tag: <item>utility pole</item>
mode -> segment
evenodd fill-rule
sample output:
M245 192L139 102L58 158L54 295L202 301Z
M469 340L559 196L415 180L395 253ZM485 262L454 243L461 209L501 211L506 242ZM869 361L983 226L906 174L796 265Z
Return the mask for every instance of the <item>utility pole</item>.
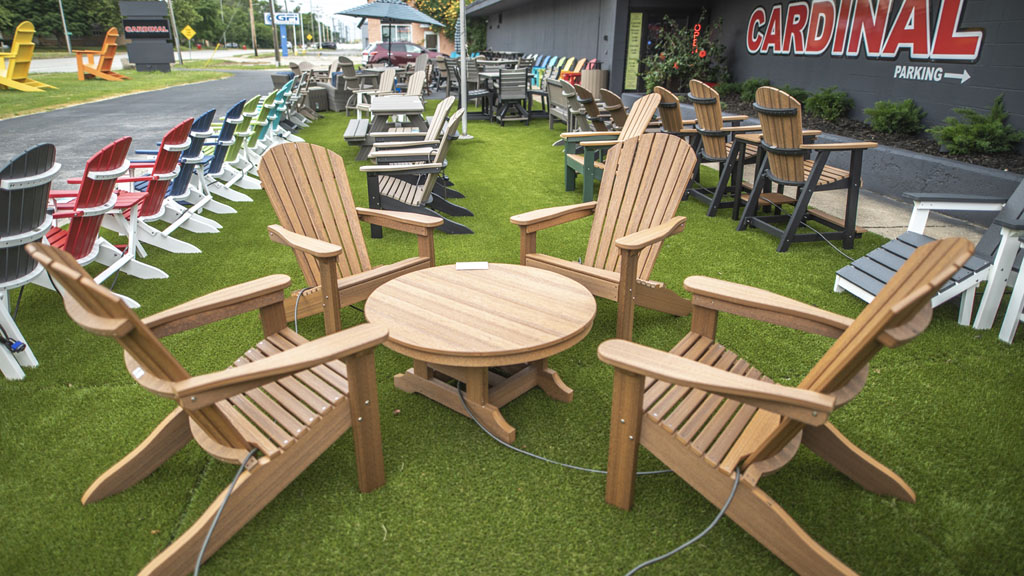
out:
M70 42L70 36L67 29L64 11L63 7L62 0L58 0L60 12L64 34L67 46L68 53L72 55L72 48Z
M178 55L180 65L183 65L183 61L178 34L178 30L176 26L175 18L173 9L172 0L167 0L168 10L170 17L176 50Z
M251 28L252 44L254 52L254 56L259 57L257 42L256 28L254 16L253 0L249 0L249 11Z
M270 0L271 19L271 23L273 42L276 64L279 68L281 66L280 51L278 35L278 31L276 25L276 15L275 6L276 0Z

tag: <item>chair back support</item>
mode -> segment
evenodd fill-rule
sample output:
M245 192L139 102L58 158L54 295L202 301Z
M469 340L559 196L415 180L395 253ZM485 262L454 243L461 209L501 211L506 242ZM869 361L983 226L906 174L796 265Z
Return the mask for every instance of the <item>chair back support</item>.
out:
M0 220L0 291L36 270L37 265L23 249L26 244L39 240L48 231L47 205L52 181L60 167L55 161L55 147L51 144L39 144L21 154L0 170L0 212L3 216Z
M379 91L383 93L390 93L394 91L394 86L396 75L396 69L392 67L388 67L379 75Z
M624 126L627 116L627 112L620 97L609 90L602 88L600 91L601 99L605 104L605 109L610 115L614 124L620 127Z
M703 82L696 79L691 79L689 84L690 90L688 97L693 104L697 119L697 129L701 136L701 141L704 153L707 157L721 159L725 159L727 155L726 148L726 136L723 131L723 125L720 99L717 91Z
M680 133L683 129L682 117L679 99L675 94L663 87L659 86L654 88L654 92L660 96L659 113L663 130L669 133Z
M618 140L623 141L639 136L643 134L654 117L661 100L660 96L655 93L651 93L641 98L633 104L627 117L621 128Z
M598 131L607 131L609 128L600 115L600 111L592 93L581 85L573 85L576 93L577 100L582 107L585 113L585 118L591 130Z
M581 73L587 63L587 60L581 58L576 62L575 66L572 70L572 72L577 73Z
M763 131L762 146L766 154L772 174L779 179L795 183L804 182L804 153L800 149L802 142L802 106L796 99L779 89L768 85L757 89L754 107L757 111Z
M409 78L407 86L407 95L414 96L422 96L426 75L425 71L415 71Z
M1022 180L995 219L996 220L985 232L975 247L975 255L994 262L997 250L1002 240L1002 226L998 224L998 220L1009 221L1019 221L1024 219L1024 180ZM1018 252L1014 267L1020 266L1023 251Z
M925 329L930 322L932 311L930 300L938 290L967 260L973 252L972 244L964 238L951 238L927 244L916 250L875 298L833 344L802 381L798 388L839 396L847 400L853 396L844 388L851 387L854 395L863 386L869 360L884 346L896 347L910 340ZM733 450L752 450L743 462L744 468L772 457L790 443L803 429L804 424L783 417L767 435L752 423L738 440Z
M160 213L166 192L172 179L176 176L179 170L178 163L182 152L187 149L190 144L190 131L194 120L190 118L177 125L167 132L162 140L154 162L146 188L146 197L140 206L139 217L148 217Z
M55 282L61 285L64 296L64 306L69 316L85 330L97 335L115 338L126 352L126 362L139 384L158 395L174 398L174 384L188 378L189 374L156 336L119 297L95 282L89 275L69 254L52 247L36 243L26 248L32 256L45 267ZM223 402L196 410L181 406L207 438L197 434L196 438L208 450L210 441L229 450L249 450L251 446L222 410Z
M447 151L456 131L459 127L465 110L460 108L452 116L446 125L439 144L434 152L432 163L444 165L446 159ZM417 206L422 206L428 202L433 189L439 175L439 172L431 172L424 177L421 176L422 183L417 182L418 189L415 197L410 203Z
M436 107L424 139L428 141L437 140L440 136L443 129L448 118L448 113L456 100L456 96L448 96L440 101Z
M101 54L99 64L97 68L102 72L110 72L117 48L117 41L119 34L117 27L111 27L107 32L103 43L100 50Z
M269 126L269 122L268 118L273 110L275 101L277 96L277 91L271 91L262 101L262 106L259 110L259 113L253 122L252 132L246 145L251 148L264 136Z
M34 25L28 21L23 21L16 29L11 41L10 57L3 78L12 81L25 81L28 77L29 70L34 51L34 45L33 41L35 32Z
M480 83L479 75L480 67L479 61L473 58L468 58L466 64L466 76L467 86L479 87Z
M229 149L234 143L234 134L239 125L243 123L243 109L246 104L246 100L240 100L227 111L224 117L217 139L214 151L207 170L207 174L219 174L221 170Z
M236 161L242 149L243 144L257 131L253 125L253 121L259 114L258 109L260 101L260 96L256 95L246 102L242 109L242 118L235 131L234 140L228 149L225 159L226 162L231 163Z
M324 147L306 143L283 143L270 148L263 156L259 169L260 180L269 198L280 224L288 230L340 246L344 248L337 258L338 275L344 277L368 270L371 266L342 157ZM315 259L307 253L294 250L307 286L322 286L321 272Z
M187 194L189 185L197 164L204 158L203 149L208 138L214 136L211 126L216 113L216 109L211 109L195 117L191 128L189 145L179 158L179 171L165 195L169 197L178 197Z
M426 72L429 55L426 53L421 53L416 57L414 65L414 72Z
M525 100L527 97L527 71L524 69L501 69L499 72L499 101L509 101Z
M673 217L696 165L696 156L685 140L663 133L648 133L618 143L609 150L599 191L586 254L583 260L584 265L611 271L619 271L621 254L614 244L617 239L637 231L660 225ZM638 262L637 277L646 280L650 275L661 245L660 242L642 250Z
M122 137L102 148L86 162L81 184L73 205L75 215L71 217L66 239L62 248L76 260L84 258L92 252L97 239L105 212L104 206L110 207L115 199L114 191L117 175L125 165L132 141L131 137Z

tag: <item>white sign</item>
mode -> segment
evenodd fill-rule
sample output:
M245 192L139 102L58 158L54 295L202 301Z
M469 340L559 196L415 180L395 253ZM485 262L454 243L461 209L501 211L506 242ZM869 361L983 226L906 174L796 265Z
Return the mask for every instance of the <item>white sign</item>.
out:
M276 24L279 25L298 26L300 23L300 17L298 13L275 13ZM271 25L271 13L264 13L264 23L267 25Z

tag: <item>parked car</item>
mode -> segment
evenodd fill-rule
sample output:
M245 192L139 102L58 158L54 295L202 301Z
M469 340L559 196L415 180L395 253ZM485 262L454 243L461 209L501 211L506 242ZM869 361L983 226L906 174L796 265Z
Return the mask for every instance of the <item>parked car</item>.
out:
M421 46L412 43L402 42L392 42L390 46L390 64L400 66L414 62L418 55L425 52L432 58L436 58L439 54L435 51L429 51ZM369 45L363 52L363 64L368 65L375 64L389 61L389 47L387 42L383 42Z
M326 41L321 43L321 48L327 50L336 50L337 46L336 42L330 41Z

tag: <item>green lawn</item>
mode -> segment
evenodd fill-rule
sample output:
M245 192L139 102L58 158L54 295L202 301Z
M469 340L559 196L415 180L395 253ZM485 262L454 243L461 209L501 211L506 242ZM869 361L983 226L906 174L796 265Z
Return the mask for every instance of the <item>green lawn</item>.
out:
M199 82L227 77L230 73L218 71L175 71L171 73L153 72L138 72L133 70L119 71L130 80L116 82L93 79L86 81L79 81L76 73L29 74L30 78L53 86L57 89L46 89L42 92L22 92L11 90L0 90L0 119L60 108L131 93L149 91L177 85Z
M641 561L669 550L702 530L717 511L674 474L639 478L634 509L625 513L603 503L604 476L568 470L526 458L495 443L471 421L424 397L395 390L391 376L409 368L412 361L380 347L376 354L387 484L371 494L358 493L350 433L342 438L203 566L203 574L623 574ZM818 542L861 574L1011 574L1024 567L1024 504L1018 484L1024 472L1021 377L1023 337L1010 347L996 340L996 330L980 332L957 325L955 304L939 307L929 330L907 346L877 355L865 390L831 419L851 440L899 473L918 494L914 504L872 495L803 448L787 468L759 482ZM56 294L31 285L24 290L18 322L42 364L22 382L0 382L0 510L0 572L7 574L134 574L196 519L230 481L236 467L216 461L191 444L138 486L85 508L77 500L95 478L138 444L173 406L133 384L116 343L86 334L67 318ZM509 216L532 209L579 202L581 193L563 191L562 153L545 122L501 127L476 121L469 123L473 140L452 143L448 173L475 216L458 219L476 231L474 235L436 237L439 264L465 260L517 262L519 241ZM702 204L687 200L678 211L689 218L685 231L666 242L652 277L679 291L686 275L702 274L755 285L843 314L856 315L864 306L858 299L831 291L834 274L846 261L823 243L801 244L778 255L774 238L756 231L736 232L729 217L706 218ZM550 360L576 394L572 404L557 403L535 389L502 410L518 433L517 446L555 459L597 469L606 467L612 371L596 358L596 346L614 335L615 306L600 300L593 330L582 343ZM267 199L256 194L254 203L236 205L239 214L215 217L225 226L220 235L178 235L202 248L202 255L173 255L153 249L147 261L167 271L171 279L143 281L121 275L115 289L140 301L145 316L215 289L271 273L286 272L301 286L301 277L291 251L268 240L265 226L276 221ZM796 384L828 346L829 340L726 316L719 322L720 339L783 384ZM789 573L788 568L727 518L698 544L643 574ZM193 374L222 369L259 338L259 321L252 314L165 340ZM301 135L344 155L357 204L366 205L366 182L342 136L348 118L330 113ZM666 350L688 330L690 320L638 309L636 340ZM569 259L584 253L588 221L540 233L540 249ZM383 264L415 253L415 240L390 230L369 245L373 261ZM298 325L307 338L323 334L322 318L313 316ZM883 243L871 235L857 241L856 256ZM640 469L663 468L653 457L642 451ZM345 310L346 326L363 321L359 310Z
M172 64L173 68L178 69L229 69L262 70L275 69L288 70L288 66L284 65L279 67L272 64L265 64L241 62L214 58L212 59L202 59L184 60L183 64L176 63Z

